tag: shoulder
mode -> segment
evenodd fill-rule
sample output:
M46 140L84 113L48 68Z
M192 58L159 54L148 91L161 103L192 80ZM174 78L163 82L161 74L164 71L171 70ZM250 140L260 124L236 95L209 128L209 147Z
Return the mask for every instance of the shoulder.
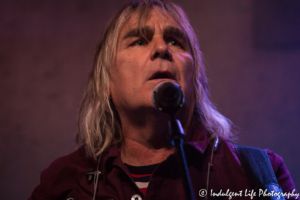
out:
M275 174L276 174L280 167L283 163L283 161L282 157L278 155L272 151L267 149L264 149L264 150L267 154L271 163L273 169ZM239 159L239 157L237 152L236 147L245 147L250 150L251 149L256 150L254 149L260 150L262 150L261 149L253 147L247 146L243 146L237 145L237 146L227 141L225 141L225 142L231 151L235 156L238 161ZM239 160L239 162L241 166L241 162Z
M271 163L275 174L277 174L280 169L283 164L284 166L283 158L277 154L272 151L268 149L264 149L268 155L269 159Z
M92 159L86 157L84 147L81 147L69 155L67 155L59 158L52 162L49 167L42 172L42 179L43 177L49 182L59 182L61 183L66 182L65 180L73 179L79 175L84 172L86 173L88 169L95 165L95 161Z
M264 149L267 153L269 157L271 163L275 174L277 178L279 184L284 192L293 191L295 188L295 186L292 179L290 174L284 162L282 157L270 150L266 149Z
M50 165L48 169L54 171L63 169L67 167L69 169L74 167L78 168L80 166L89 165L96 161L93 160L93 159L86 157L85 152L85 150L83 146L82 146L73 152L68 155L61 157L53 161Z
M81 147L69 155L67 155L59 158L52 162L49 167L42 171L40 180L40 184L36 187L31 196L30 200L37 199L57 199L58 196L64 192L59 190L68 188L69 192L70 191L77 187L78 181L80 182L84 177L85 179L85 174L88 170L96 165L96 161L93 160L86 157L84 147ZM85 181L82 182L85 183Z
M274 172L277 179L278 183L281 187L283 191L283 192L287 192L292 191L295 189L295 186L292 179L290 174L284 162L282 157L270 150L266 149L264 149L268 156ZM223 142L228 146L231 152L232 152L236 159L239 163L241 166L241 163L238 157L237 152L235 147L236 146L231 143L227 141Z
M264 149L268 156L274 172L277 179L278 183L281 187L283 191L283 192L287 192L292 191L295 189L295 186L292 179L290 174L286 166L285 165L282 157L270 150L266 149ZM240 164L241 166L241 164L237 155L237 152L234 145L229 142L226 142L226 143L229 147L232 153L233 153Z
M276 174L284 163L282 157L270 150L266 149L264 149L266 152L268 156L270 161L275 174ZM230 150L234 155L238 161L241 166L241 162L239 161L238 154L236 148L236 145L233 144L228 141L224 141L227 147L228 146ZM237 145L237 146L244 147L251 149L260 149L258 148L247 146L243 146Z

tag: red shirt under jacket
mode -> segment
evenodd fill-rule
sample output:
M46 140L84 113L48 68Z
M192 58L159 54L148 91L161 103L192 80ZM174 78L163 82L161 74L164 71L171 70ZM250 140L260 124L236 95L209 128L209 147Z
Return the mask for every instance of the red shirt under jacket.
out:
M130 200L133 196L137 194L145 200L181 200L185 199L185 194L177 164L176 155L171 155L155 169L151 178L145 196L136 185L129 172L127 167L122 162L120 156L120 152L117 146L113 145L107 152L103 154L100 164L100 169L101 173L97 195L97 199L106 200L110 199L119 200ZM97 162L85 156L84 148L82 147L76 151L64 157L55 160L47 169L42 172L40 185L35 188L29 200L64 200L71 197L78 200L92 200L94 184L87 181L86 174L89 169L97 170ZM243 197L233 197L233 199L251 199L251 196L245 196L245 190L251 190L252 188L244 170L239 161L233 145L226 141L220 141L218 149L214 155L214 166L211 172L211 179L210 188L217 194L221 189L224 193L229 189L230 192L238 192L242 190ZM184 148L188 165L190 175L196 199L204 199L198 195L200 190L206 188L206 182L208 163L212 146L208 139L202 131L194 133L192 137L184 144ZM279 184L284 192L292 191L295 187L290 175L281 157L269 150L265 150L268 154ZM230 199L225 196L217 199Z

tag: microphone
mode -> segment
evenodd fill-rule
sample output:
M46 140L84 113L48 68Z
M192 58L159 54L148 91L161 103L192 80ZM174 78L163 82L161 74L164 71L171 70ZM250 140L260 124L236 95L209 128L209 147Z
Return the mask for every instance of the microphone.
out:
M181 107L184 101L184 97L183 92L181 88L177 83L166 81L167 82L162 82L157 85L154 89L152 93L152 101L155 107L159 110L166 113L170 114L171 118L168 124L169 128L169 138L171 145L175 146L180 171L182 178L184 189L188 200L195 200L192 186L187 164L185 155L182 143L185 141L185 135L184 130L181 125L180 121L175 119L175 114L177 110Z
M158 84L154 89L152 95L152 101L155 107L159 110L163 112L167 113L171 115L174 115L177 110L181 107L184 101L184 97L183 92L181 88L177 83L168 81L166 81Z

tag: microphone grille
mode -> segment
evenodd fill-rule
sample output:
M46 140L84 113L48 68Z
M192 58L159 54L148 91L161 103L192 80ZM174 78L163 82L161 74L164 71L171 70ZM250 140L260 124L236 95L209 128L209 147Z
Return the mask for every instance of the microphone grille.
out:
M166 113L173 114L181 107L184 100L183 92L180 86L176 83L168 81L166 81L158 84L154 89L152 95L152 101L155 107L159 110Z

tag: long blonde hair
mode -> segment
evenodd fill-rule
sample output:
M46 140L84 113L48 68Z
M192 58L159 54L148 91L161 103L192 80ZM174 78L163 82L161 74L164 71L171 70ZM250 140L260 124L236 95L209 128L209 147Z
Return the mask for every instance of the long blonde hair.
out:
M113 104L109 96L110 67L115 59L118 40L121 29L132 15L136 13L139 15L139 20L142 21L146 19L151 9L158 9L163 15L168 14L176 21L185 34L194 63L193 81L196 98L193 115L193 119L200 123L212 138L217 135L224 139L228 139L232 138L231 127L231 122L227 119L215 109L209 98L208 82L206 76L201 52L199 48L198 41L193 29L190 24L186 15L180 7L172 3L168 3L161 0L139 0L126 5L117 12L110 20L105 28L98 44L94 59L93 69L92 69L81 105L78 122L78 129L77 142L85 146L87 156L95 158L109 147L113 143L119 144L122 140L121 123Z

